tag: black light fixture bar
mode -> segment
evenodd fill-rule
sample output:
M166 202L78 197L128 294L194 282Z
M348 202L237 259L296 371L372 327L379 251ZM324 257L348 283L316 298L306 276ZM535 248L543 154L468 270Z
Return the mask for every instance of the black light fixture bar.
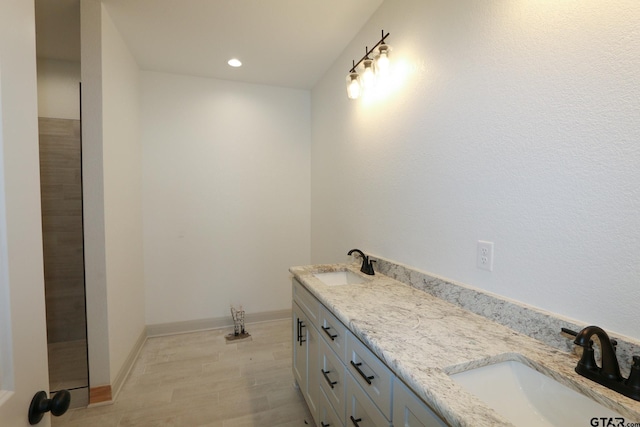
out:
M366 59L370 59L369 56L379 45L383 44L385 40L389 35L391 33L384 34L384 30L382 30L382 38L373 46L371 50L369 50L366 46L366 54L356 63L355 64L352 60L353 66L349 72L354 73L356 68L362 61Z

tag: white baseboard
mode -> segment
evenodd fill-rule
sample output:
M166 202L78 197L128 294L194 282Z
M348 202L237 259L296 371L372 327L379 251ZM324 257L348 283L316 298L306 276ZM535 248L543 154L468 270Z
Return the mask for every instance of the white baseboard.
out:
M233 327L233 321L231 316L195 320L166 323L147 325L147 337L151 337L176 334L229 327ZM258 313L249 313L245 315L245 324L287 319L291 318L291 309L282 310Z
M144 344L148 336L148 327L145 327L135 343L126 360L113 381L111 386L112 392L112 401L115 401L123 385L135 363Z

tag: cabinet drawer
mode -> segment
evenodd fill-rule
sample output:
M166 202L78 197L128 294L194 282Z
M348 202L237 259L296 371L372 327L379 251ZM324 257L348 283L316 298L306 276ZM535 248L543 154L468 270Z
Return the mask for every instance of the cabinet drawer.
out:
M304 286L295 279L293 279L293 286L292 291L293 295L293 299L300 307L307 316L309 321L313 323L317 328L319 324L319 309L321 304L319 302L309 291L304 288Z
M347 338L347 342L348 362L346 363L347 369L353 376L357 382L380 410L391 421L391 399L393 375L391 371L367 348L353 335L349 334Z
M347 377L347 408L345 422L345 426L352 427L389 427L390 423L363 390L361 386L355 381L352 375L348 372Z
M344 427L343 421L344 417L344 413L342 416L338 416L329 402L329 400L323 390L321 390L318 408L318 427Z
M394 382L393 401L393 423L394 427L447 427L447 424L442 420L400 380L396 379Z
M346 326L341 323L327 308L321 305L320 308L319 319L320 331L321 335L328 344L344 363L348 362L346 350L346 338L348 333Z
M343 363L329 347L325 341L321 340L320 349L320 366L318 374L319 376L320 386L325 393L327 398L340 418L344 420L345 409L346 387L346 383L345 379L346 373L345 367Z

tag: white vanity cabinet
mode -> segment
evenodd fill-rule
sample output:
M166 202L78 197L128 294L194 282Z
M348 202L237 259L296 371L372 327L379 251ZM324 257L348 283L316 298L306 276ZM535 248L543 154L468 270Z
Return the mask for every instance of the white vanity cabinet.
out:
M318 427L439 427L447 425L425 404L365 345L299 282L293 279L293 373Z

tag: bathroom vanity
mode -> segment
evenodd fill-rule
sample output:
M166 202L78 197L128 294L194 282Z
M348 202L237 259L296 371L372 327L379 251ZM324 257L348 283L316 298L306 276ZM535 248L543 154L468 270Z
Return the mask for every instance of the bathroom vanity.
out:
M524 419L515 419L499 407L493 407L483 396L467 389L454 378L456 374L507 361L522 365L556 385L567 388L569 399L577 397L587 402L584 411L541 409L551 412L550 424L576 422L576 418L565 418L560 412L578 416L578 425L589 425L592 417L623 418L625 423L640 422L640 402L629 399L577 375L574 371L577 359L574 355L560 351L502 325L381 274L367 276L360 273L356 265L341 264L292 267L293 281L293 373L318 427L346 426L505 426L524 425Z
M293 373L318 426L342 426L347 425L380 427L394 425L417 426L447 426L412 391L340 321L294 278L293 283L293 320L294 330L293 357Z

